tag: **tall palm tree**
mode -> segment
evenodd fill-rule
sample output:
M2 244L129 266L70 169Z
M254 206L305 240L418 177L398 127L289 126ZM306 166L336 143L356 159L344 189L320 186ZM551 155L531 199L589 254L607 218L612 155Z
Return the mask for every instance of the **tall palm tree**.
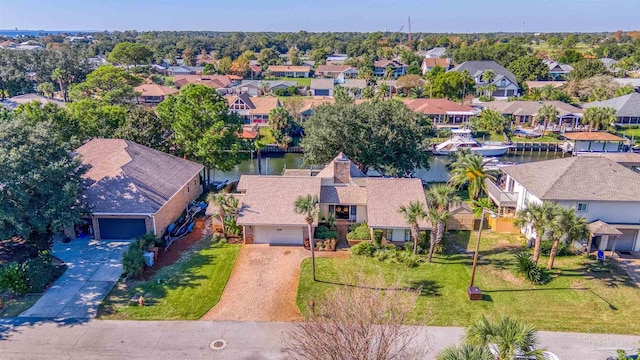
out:
M541 203L528 203L525 208L517 213L514 223L517 226L522 227L531 226L536 233L533 258L535 264L537 265L540 255L540 248L542 239L546 232L550 230L553 223L559 211L558 205L554 203L545 201Z
M487 348L491 345L495 351L494 355L496 360L509 360L514 359L516 355L532 356L538 359L543 359L542 354L542 350L533 350L537 342L537 330L533 327L524 323L505 316L495 322L491 322L483 316L479 321L471 325L466 329L465 340L468 344Z
M413 201L408 204L408 206L402 204L397 211L404 217L405 221L410 227L411 234L414 244L413 253L417 255L417 247L419 236L419 222L425 219L427 215L424 206L421 202L417 201Z
M495 72L489 68L482 73L481 78L482 82L487 83L491 83L495 78Z
M66 102L68 101L68 90L66 86L67 76L66 71L63 70L59 68L57 68L52 72L51 79L58 82L59 86L63 96L63 101Z
M226 225L225 225L228 214L227 212L228 206L228 198L229 194L223 193L209 193L206 199L207 203L210 203L214 205L216 209L214 215L220 221L222 228L223 234L226 234Z
M428 189L425 194L429 210L427 215L432 225L429 254L428 261L431 262L435 247L442 241L447 221L450 217L449 206L461 203L461 198L457 195L457 191L453 186L446 184L441 184L439 185L435 185Z
M585 110L584 115L582 120L583 124L588 124L588 131L592 131L592 129L599 130L604 124L607 128L613 125L616 121L616 112L615 108L609 107L590 107Z
M482 346L472 345L465 342L459 346L451 346L444 349L436 356L435 360L495 360L495 358L486 346Z
M318 208L319 200L317 195L312 195L308 194L305 196L298 196L294 203L294 210L296 214L300 214L305 216L305 221L308 226L308 233L312 257L312 269L313 281L316 282L315 259L314 246L312 230L312 227L314 220L317 216L319 210Z
M571 244L575 241L585 239L589 237L588 222L584 217L576 215L574 208L560 208L552 225L552 230L553 242L547 267L549 270L553 268L555 258L560 241Z
M379 86L379 90L382 95L382 99L385 99L388 94L390 98L390 89L389 85L385 82L381 82Z
M410 97L413 98L423 98L425 94L425 91L423 87L415 87L410 89Z
M485 87L485 88L488 94L489 99L491 99L493 93L498 90L498 87L494 84L490 84Z
M467 70L466 69L461 72L461 79L463 87L462 91L461 104L464 105L464 100L467 93L467 87L468 85L473 83L474 81Z
M558 109L552 105L544 105L538 110L537 115L537 120L542 120L544 125L543 126L543 135L545 133L549 123L554 122L558 119L559 113Z
M486 181L489 180L495 181L496 179L494 171L486 169L482 156L473 153L466 156L459 157L451 166L451 176L449 182L454 186L459 188L467 185L470 194L473 200L478 200L480 193L483 189L486 193Z
M44 96L48 97L53 98L53 94L55 91L55 87L52 83L48 82L44 82L37 85L37 91L43 93Z

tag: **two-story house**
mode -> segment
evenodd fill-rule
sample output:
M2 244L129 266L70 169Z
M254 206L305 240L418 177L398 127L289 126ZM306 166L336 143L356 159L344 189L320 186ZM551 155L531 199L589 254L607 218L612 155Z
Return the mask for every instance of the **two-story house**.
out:
M374 67L373 74L376 76L382 77L388 74L388 69L391 76L395 78L402 76L407 74L408 66L400 61L394 59L392 60L379 60L374 62Z
M391 178L369 177L359 170L348 157L341 153L315 175L310 171L298 170L279 176L264 176L242 175L237 187L240 192L241 208L237 224L243 226L244 244L278 244L301 245L308 237L307 225L304 215L295 213L293 205L298 196L315 195L319 200L320 217L335 216L336 223L367 223L371 230L378 229L383 230L385 240L392 242L411 241L410 228L398 210L401 205L407 205L413 201L418 201L427 206L421 180L413 178ZM425 230L430 228L428 221L421 221L420 228ZM317 220L312 226L317 226Z
M492 93L492 96L499 98L506 98L512 96L517 96L519 93L519 86L515 75L499 64L494 61L468 61L454 67L449 71L454 71L461 72L466 70L476 83L476 88L485 88L491 84L495 85L497 90ZM485 74L490 69L493 75L493 79L487 79Z
M565 80L567 76L573 69L572 65L567 64L563 64L556 61L550 60L543 60L543 63L548 66L549 72L549 77L554 81L558 81Z
M640 174L614 161L602 156L590 156L586 155L559 159L522 164L501 168L502 178L499 185L488 180L487 186L490 199L497 204L499 214L503 216L507 214L513 215L526 208L530 204L546 201L554 202L565 208L574 208L579 216L585 217L590 224L592 249L626 251L640 251ZM527 226L521 230L529 238L535 237L535 233L531 226Z
M602 101L591 102L583 105L584 108L595 107L613 107L616 111L616 125L636 125L640 124L640 93L632 93L629 94Z
M163 101L167 96L179 93L179 90L175 88L160 85L156 84L142 84L142 85L135 87L134 90L136 94L135 102L138 104L154 106L158 104Z
M242 93L238 95L226 95L225 97L229 105L229 111L237 113L242 118L246 124L257 124L260 126L267 126L270 111L274 109L282 106L282 105L277 97L266 96L260 97L252 97L247 93Z

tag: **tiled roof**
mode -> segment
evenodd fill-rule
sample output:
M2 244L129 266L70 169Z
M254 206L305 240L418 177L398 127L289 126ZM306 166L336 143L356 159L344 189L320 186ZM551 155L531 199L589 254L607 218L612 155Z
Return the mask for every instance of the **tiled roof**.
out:
M134 90L139 93L143 96L166 96L172 94L178 93L179 91L178 89L164 86L156 84L142 84L142 85L135 87Z
M501 170L512 177L529 191L542 200L610 201L640 201L640 174L610 160L602 157L575 156L567 158L520 164L502 168Z
M447 99L434 99L420 98L418 99L403 99L404 104L413 111L422 113L426 115L436 115L454 113L464 113L475 114L479 112L476 108L461 105Z
M442 67L446 69L451 65L451 61L447 58L433 57L430 58L428 57L423 59L423 66L426 66L430 68L433 67L438 66Z
M368 178L366 182L367 200L367 221L369 226L374 227L399 227L404 228L409 227L402 215L398 212L398 208L402 205L408 205L413 201L418 201L422 203L427 210L427 205L421 180L415 178L411 179L407 178L398 179L382 178ZM426 219L419 223L421 228L425 229L431 227Z
M252 97L251 100L254 106L249 112L250 114L255 115L266 115L272 110L276 108L281 106L278 97L264 96L266 97Z
M318 106L328 103L329 104L334 104L336 100L332 97L315 97L313 98L307 98L303 99L302 105L299 111L299 113L303 113L313 109Z
M610 133L606 132L568 132L561 135L570 140L596 141L624 141L625 139Z
M632 93L626 95L602 101L593 102L582 105L587 108L592 107L612 107L616 109L616 115L619 117L640 117L640 93Z
M202 165L167 154L129 141L118 139L94 139L79 147L76 151L82 158L82 162L91 167L84 176L89 182L89 187L86 193L87 199L94 213L119 213L152 214L156 212L173 196L185 186L195 176L203 169Z
M200 84L214 88L222 88L231 86L231 81L229 77L225 75L174 75L174 83L178 86L182 86L188 83L193 83Z

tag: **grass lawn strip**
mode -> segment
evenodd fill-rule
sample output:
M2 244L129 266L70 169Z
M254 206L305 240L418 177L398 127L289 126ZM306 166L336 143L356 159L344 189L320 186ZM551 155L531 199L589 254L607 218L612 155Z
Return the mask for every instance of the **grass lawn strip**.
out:
M212 243L210 239L205 239L192 250L187 253L177 262L160 270L153 278L147 281L135 281L119 282L102 304L101 309L101 319L152 320L192 320L199 319L219 301L231 273L241 246L228 244ZM140 306L130 300L140 294L144 294L146 306Z
M414 268L375 259L355 256L343 259L335 258L318 258L316 263L319 282L314 283L310 277L310 259L304 261L298 290L297 305L304 314L308 311L307 304L312 300L321 301L324 293L336 286L353 285L354 278L361 276L374 278L380 274L390 285L399 280L403 286L421 287L422 291L411 317L414 324L445 326L466 326L484 314L495 315L508 315L527 322L541 330L634 334L640 333L640 323L632 321L640 311L640 290L616 264L608 267L598 266L596 261L579 256L557 257L553 280L545 285L537 286L529 283L515 273L514 254L523 248L517 235L484 232L481 246L481 256L476 276L476 285L480 287L485 295L485 300L472 302L467 299L466 289L469 284L472 258L465 254L435 257L432 264L425 263ZM476 232L452 232L448 238L469 250L474 249ZM545 266L547 258L541 257L540 264Z
M0 317L15 317L19 316L22 312L28 309L36 303L38 299L42 296L42 293L38 294L27 294L23 296L14 295L2 297L3 303L3 307L0 311Z

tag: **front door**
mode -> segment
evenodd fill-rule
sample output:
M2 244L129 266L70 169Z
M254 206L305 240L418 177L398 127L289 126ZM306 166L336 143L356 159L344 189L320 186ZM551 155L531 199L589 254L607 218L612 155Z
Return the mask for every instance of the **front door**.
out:
M354 205L329 205L329 213L334 215L336 220L340 220L355 221L357 217L357 207Z

